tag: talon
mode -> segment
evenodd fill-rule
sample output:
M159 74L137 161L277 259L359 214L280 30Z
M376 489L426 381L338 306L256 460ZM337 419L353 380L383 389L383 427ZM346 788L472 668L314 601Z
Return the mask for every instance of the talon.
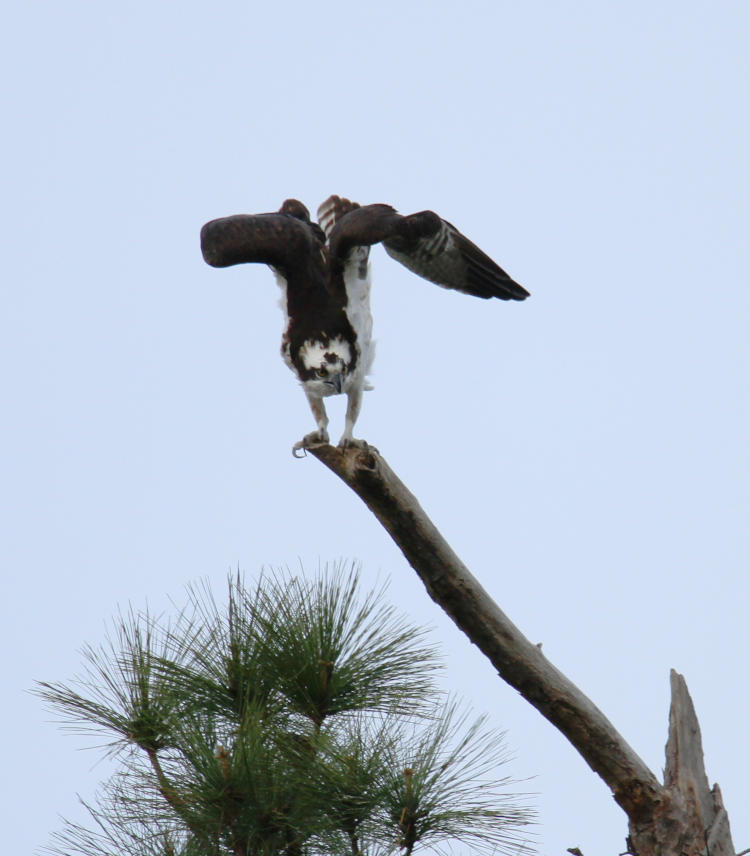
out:
M358 448L364 451L372 451L377 452L376 448L368 444L366 440L348 437L342 437L338 445L338 449L345 450L349 448Z
M329 440L328 432L324 429L320 429L304 436L301 440L294 444L292 449L292 453L295 458L300 458L305 456L305 450L314 446L327 444ZM302 456L296 453L302 451Z

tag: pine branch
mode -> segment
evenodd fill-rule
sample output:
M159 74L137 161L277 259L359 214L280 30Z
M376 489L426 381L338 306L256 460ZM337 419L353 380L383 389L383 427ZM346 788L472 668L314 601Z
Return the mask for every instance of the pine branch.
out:
M148 749L146 753L157 780L159 791L165 800L182 820L187 828L198 838L201 838L203 831L194 823L189 811L188 812L181 798L171 784L162 767L157 754L153 749Z
M112 639L99 648L87 650L88 667L75 692L64 685L43 684L39 692L74 728L108 734L122 764L89 812L99 831L68 823L54 853L93 856L171 856L346 854L388 852L398 838L410 852L416 842L472 841L475 852L518 852L519 829L532 822L533 811L513 802L508 779L496 779L495 768L503 760L501 734L479 738L476 725L464 730L462 717L451 725L452 706L439 713L440 693L429 678L437 664L433 646L381 599L383 589L359 598L356 569L336 568L313 579L281 572L263 578L253 593L239 579L231 581L227 609L219 609L210 592L190 591L190 604L167 623L133 611L116 622ZM403 794L403 770L414 768L415 793ZM408 823L398 819L408 809Z

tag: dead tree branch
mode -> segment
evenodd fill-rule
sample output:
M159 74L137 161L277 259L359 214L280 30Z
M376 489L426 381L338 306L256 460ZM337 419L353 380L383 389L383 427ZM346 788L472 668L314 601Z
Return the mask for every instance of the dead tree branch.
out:
M373 449L351 448L345 451L323 444L308 450L355 491L386 529L424 583L429 594L479 649L485 654L501 676L568 738L592 769L602 778L630 820L631 850L641 856L734 856L729 827L717 785L711 792L703 769L699 727L683 678L672 673L672 705L665 782L663 786L594 703L546 659L539 648L524 637L461 562L407 488Z

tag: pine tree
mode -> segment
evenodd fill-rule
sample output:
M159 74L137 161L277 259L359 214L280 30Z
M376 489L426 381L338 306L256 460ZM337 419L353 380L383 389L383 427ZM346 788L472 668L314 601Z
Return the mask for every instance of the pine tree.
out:
M50 853L110 856L283 856L409 854L425 848L435 853L460 842L475 852L528 853L524 829L532 820L532 811L507 790L511 780L492 778L506 757L501 733L486 728L483 716L473 721L435 686L438 655L423 631L412 627L384 602L382 588L359 599L357 569L339 567L311 579L282 572L264 575L251 589L239 575L230 578L227 605L219 606L207 586L189 589L188 605L170 622L133 610L119 617L105 645L85 648L86 673L72 684L41 683L38 691L74 731L106 736L105 751L118 759L117 769L89 809L93 828L69 823L56 837Z

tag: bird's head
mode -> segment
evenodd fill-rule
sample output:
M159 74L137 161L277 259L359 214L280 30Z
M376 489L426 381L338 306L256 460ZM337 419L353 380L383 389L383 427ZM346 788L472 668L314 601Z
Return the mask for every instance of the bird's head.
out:
M325 244L326 240L325 233L318 224L311 221L308 209L303 203L295 199L286 199L279 210L279 213L293 217L307 224L312 230L315 236L320 243Z
M310 220L309 210L303 203L295 199L286 199L283 203L278 213L287 214L309 224Z
M308 340L300 348L298 358L298 373L306 389L312 394L325 397L346 392L350 384L355 360L352 348L348 342L339 336L328 340Z

